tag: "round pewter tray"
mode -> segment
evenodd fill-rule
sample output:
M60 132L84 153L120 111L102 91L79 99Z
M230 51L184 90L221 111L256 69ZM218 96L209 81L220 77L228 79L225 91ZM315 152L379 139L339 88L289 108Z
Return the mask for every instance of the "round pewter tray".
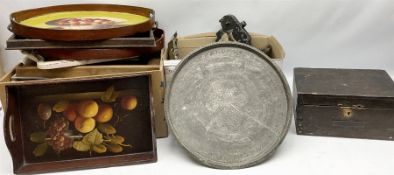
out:
M286 80L279 68L270 61L268 56L256 49L240 43L215 43L191 53L179 64L174 73L170 84L166 91L165 106L166 114L169 125L178 141L191 155L202 163L213 168L228 169L246 168L261 163L270 156L279 145L287 133L291 119L292 112L291 101L291 94Z

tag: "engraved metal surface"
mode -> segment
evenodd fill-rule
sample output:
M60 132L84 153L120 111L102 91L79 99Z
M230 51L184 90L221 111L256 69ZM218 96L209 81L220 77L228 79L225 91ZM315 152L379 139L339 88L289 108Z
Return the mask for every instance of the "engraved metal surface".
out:
M181 145L194 157L205 165L216 168L227 169L245 168L260 163L270 156L286 135L292 115L291 96L287 82L280 70L274 65L264 53L244 44L236 43L216 43L195 51L185 58L177 67L166 93L165 109L168 122L175 136Z

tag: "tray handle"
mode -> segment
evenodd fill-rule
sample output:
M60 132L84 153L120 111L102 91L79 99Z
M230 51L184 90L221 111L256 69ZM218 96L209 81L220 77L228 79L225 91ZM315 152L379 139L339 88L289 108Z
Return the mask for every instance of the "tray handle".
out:
M14 115L10 114L12 115L6 115L6 118L7 122L5 124L9 126L5 127L5 133L8 137L11 142L15 142L16 140L14 128Z
M23 163L22 139L17 137L20 133L17 128L16 126L21 123L20 122L16 108L16 102L15 97L11 96L7 91L7 108L5 109L4 122L4 138L8 149L11 155L13 161L14 171L15 172L19 170L22 167Z
M15 125L15 102L14 98L9 96L8 99L7 110L5 111L4 126L4 136L7 143L7 144L11 144L15 142L16 142Z
M10 32L14 32L12 30L12 27L10 23L7 27L7 28Z
M156 20L155 17L155 12L156 11L152 10L149 15L150 19L153 19L155 21Z

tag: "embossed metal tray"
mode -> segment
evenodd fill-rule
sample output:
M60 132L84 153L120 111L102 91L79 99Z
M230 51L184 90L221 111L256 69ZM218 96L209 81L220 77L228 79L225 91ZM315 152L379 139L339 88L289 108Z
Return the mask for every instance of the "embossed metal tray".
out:
M202 48L190 54L177 66L170 84L166 91L165 106L167 121L179 143L195 158L203 164L213 168L228 169L246 168L260 163L267 159L281 143L287 133L292 116L291 95L287 82L281 71L264 53L250 46L238 43L217 43Z

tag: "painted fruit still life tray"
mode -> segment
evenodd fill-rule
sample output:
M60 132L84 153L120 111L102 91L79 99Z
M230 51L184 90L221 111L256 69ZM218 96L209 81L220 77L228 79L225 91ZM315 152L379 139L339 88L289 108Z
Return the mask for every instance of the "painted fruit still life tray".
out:
M13 130L6 131L5 135L14 135L15 139L6 140L13 159L23 162L15 162L14 167L17 173L50 171L54 170L109 166L119 164L131 164L143 162L151 162L156 160L156 146L152 123L153 119L150 93L150 79L148 75L128 77L78 81L62 82L39 84L20 84L8 86L10 99L8 112L6 116L7 121L14 120L10 126ZM18 142L22 143L22 147L15 146ZM35 169L44 166L48 169Z
M147 32L152 29L155 21L154 16L154 11L151 9L140 7L109 4L75 4L71 5L64 5L25 10L16 12L11 14L11 23L9 30L19 36L30 38L61 41L74 41L97 40L108 39L118 37L130 36L139 33Z
M116 92L113 85L103 92L99 99L95 99L93 94L86 93L80 94L65 94L54 97L41 97L42 103L37 98L37 104L33 103L28 105L34 108L26 107L34 118L28 123L33 123L34 127L38 131L28 132L31 144L36 145L32 153L35 157L45 156L47 152L56 153L56 156L61 156L64 151L73 150L79 152L88 152L90 157L94 153L100 154L108 152L113 153L120 153L127 149L132 149L132 145L125 142L125 136L117 132L117 126L124 121L126 117L132 117L132 111L136 109L138 102L136 92L128 91ZM52 100L61 98L66 99L72 97L88 96L85 99L77 100ZM36 114L33 113L36 106ZM122 100L117 101L117 97ZM127 94L135 94L133 95L125 95ZM120 97L121 93L123 97Z

